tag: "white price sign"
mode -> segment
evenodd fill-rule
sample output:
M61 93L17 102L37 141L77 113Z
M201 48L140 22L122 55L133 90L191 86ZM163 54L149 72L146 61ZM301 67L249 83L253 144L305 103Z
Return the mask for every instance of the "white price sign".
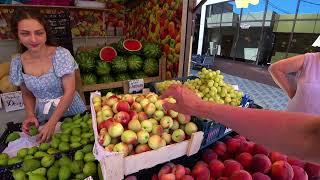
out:
M129 93L137 93L143 90L144 86L144 80L142 79L136 79L134 80L130 80L129 83Z
M15 91L17 92L13 92L5 93L1 94L1 98L6 112L14 111L24 109L23 98L22 100L22 95L21 91Z

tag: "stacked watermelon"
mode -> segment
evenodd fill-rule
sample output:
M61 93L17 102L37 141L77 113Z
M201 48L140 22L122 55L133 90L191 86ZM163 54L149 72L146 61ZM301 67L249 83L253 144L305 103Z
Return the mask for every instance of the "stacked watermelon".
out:
M89 51L81 51L77 53L76 60L79 65L81 72L83 84L88 85L99 83L108 83L116 81L120 81L134 79L138 79L148 77L153 77L159 75L159 60L162 55L162 52L159 45L154 43L144 43L144 46L140 41L133 39L126 39L102 48L95 48Z

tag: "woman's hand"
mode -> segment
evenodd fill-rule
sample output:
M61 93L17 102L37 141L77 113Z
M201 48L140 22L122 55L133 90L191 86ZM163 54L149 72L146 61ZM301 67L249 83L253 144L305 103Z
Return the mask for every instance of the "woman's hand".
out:
M190 115L194 115L196 107L203 102L193 91L184 86L180 85L174 85L176 84L172 85L165 91L163 93L160 97L162 99L168 98L169 97L173 97L176 101L176 103L171 103L167 101L163 104L164 109L168 110L171 109L177 112Z
M29 126L34 124L37 128L39 127L39 123L37 119L34 115L28 115L23 122L22 131L27 134L29 134Z
M51 138L54 133L56 124L56 121L50 120L49 120L40 131L38 135L37 142L38 140L38 143L48 142Z

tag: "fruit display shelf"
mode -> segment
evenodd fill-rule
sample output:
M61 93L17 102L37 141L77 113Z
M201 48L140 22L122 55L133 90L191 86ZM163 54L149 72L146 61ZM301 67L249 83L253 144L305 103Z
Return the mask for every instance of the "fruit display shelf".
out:
M99 126L102 124L96 115L100 112L98 110L96 114L97 107L94 102L94 98L96 99L101 98L99 92L91 93L90 102L91 109L92 115L92 121L94 132L95 137L95 141L94 154L99 161L101 165L102 173L105 179L123 179L127 175L138 172L141 170L153 167L157 165L185 155L190 156L198 152L200 148L203 137L203 131L195 131L191 134L190 139L172 142L167 145L166 144L160 146L160 144L156 148L153 146L155 142L148 141L149 148L148 151L137 152L132 154L126 150L124 143L126 139L123 134L128 130L124 131L121 135L121 142L113 146L113 150L118 152L114 152L110 151L108 146L110 142L109 140L104 148L104 144L106 138L104 133L103 137L103 142L100 141L102 128L101 127L98 133ZM120 127L120 123L118 121L114 121L110 126L107 133L108 137L112 135L115 127ZM113 106L112 110L117 109L117 103ZM119 112L115 114L115 119L120 115ZM154 135L150 135L150 139L158 135L152 134ZM119 144L123 144L124 145L120 148ZM124 128L121 126L121 132ZM102 108L106 108L107 104ZM123 100L118 102L125 102ZM150 119L143 121L149 121ZM98 122L100 123L98 127ZM122 152L124 153L117 153Z

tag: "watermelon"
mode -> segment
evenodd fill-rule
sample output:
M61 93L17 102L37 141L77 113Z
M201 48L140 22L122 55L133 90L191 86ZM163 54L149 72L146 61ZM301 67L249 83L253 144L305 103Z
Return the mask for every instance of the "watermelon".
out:
M117 74L116 77L116 81L121 81L130 80L131 78L129 74L125 73L120 73L122 74Z
M113 77L109 75L105 75L98 78L98 83L110 83L115 81Z
M112 71L116 73L122 73L127 71L127 60L126 60L122 57L121 56L117 56L111 63L112 67Z
M81 52L76 56L76 60L79 65L81 71L85 73L93 72L95 69L95 62L94 58L89 54L91 53L85 52Z
M117 56L117 52L114 48L110 46L107 46L103 48L100 51L100 59L106 61L110 62Z
M123 41L123 48L130 52L136 52L141 50L142 46L141 42L139 40L133 39L127 39Z
M137 72L133 72L131 75L132 79L141 79L147 77L147 76L143 71L139 71Z
M116 50L119 55L120 56L124 55L126 52L126 51L123 46L123 40L120 40L116 43L112 43L111 46Z
M143 69L147 76L148 75L149 77L156 76L159 74L159 61L157 59L149 58L147 60L146 58Z
M144 43L143 49L143 53L145 57L150 58L159 59L161 57L162 53L161 49L159 45L154 43L146 43L145 45Z
M95 47L97 48L93 48L93 49L89 51L90 56L94 58L95 59L101 59L99 58L100 54L101 47Z
M129 56L128 61L128 67L130 71L137 71L142 69L143 65L143 59L140 57L136 55L131 55L133 56Z
M82 76L82 80L84 85L89 85L96 84L97 82L97 78L94 74L90 73L86 74L83 74Z
M101 76L104 75L109 74L110 70L111 70L111 66L109 62L98 60L100 61L97 61L96 67L96 71L97 75Z

